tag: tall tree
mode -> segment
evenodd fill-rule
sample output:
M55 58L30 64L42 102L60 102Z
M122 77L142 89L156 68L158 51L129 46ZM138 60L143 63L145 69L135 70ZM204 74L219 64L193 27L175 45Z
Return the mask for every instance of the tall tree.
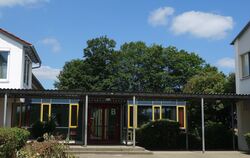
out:
M115 50L116 45L115 41L104 36L104 37L97 38L87 41L87 46L84 50L84 58L81 60L67 62L58 77L59 81L55 83L55 87L59 89L82 89L92 91L144 91L157 92L178 91L182 91L183 87L192 76L200 71L204 68L205 61L196 54L194 53L189 53L183 50L179 50L174 47L165 47L155 44L148 47L143 41L124 43L119 50Z

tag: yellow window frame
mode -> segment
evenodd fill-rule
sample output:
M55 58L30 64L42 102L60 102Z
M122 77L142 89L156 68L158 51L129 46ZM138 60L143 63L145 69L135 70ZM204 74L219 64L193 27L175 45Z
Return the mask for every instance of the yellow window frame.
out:
M183 108L184 112L183 110L184 114L184 127L179 127L182 129L186 129L186 106L181 105L177 105L179 106L176 106L176 115L177 119L176 117L177 122L179 122L179 108Z
M133 125L130 125L130 108L134 106L132 105L128 105L127 115L128 117L127 122L128 120L128 128L133 128ZM136 104L135 106L135 114L133 122L134 120L135 122L135 128L137 128L137 108L138 108Z
M72 128L77 128L78 126L78 122L79 108L79 104L70 104L69 107L70 105L69 112L69 127ZM76 124L77 125L72 125L72 107L74 106L78 107L77 108Z
M51 104L47 103L43 103L41 104L40 117L40 121L43 122L43 111L44 113L43 109L45 109L42 107L47 106L49 107L48 116L50 119L51 115Z
M155 121L155 115L154 117L155 113L155 108L160 108L160 121L162 118L162 106L160 105L153 105L152 108L152 121Z

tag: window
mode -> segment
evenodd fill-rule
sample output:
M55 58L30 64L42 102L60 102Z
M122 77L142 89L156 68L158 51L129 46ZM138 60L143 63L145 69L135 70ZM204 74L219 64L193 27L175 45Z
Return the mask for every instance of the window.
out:
M40 121L44 122L45 120L45 122L49 120L51 116L51 104L42 104L41 107Z
M69 122L69 127L72 128L77 128L78 124L78 117L79 105L77 104L70 104L70 108L69 117L70 121Z
M133 123L134 125L133 120L134 122L133 117L134 119L133 114L133 105L128 105L128 128L133 128ZM136 121L135 128L137 128L137 118L136 118L135 119L135 123ZM135 110L136 112L134 113L137 113L137 106L135 106ZM136 114L135 116L136 117Z
M61 127L68 127L69 121L69 117L68 119L69 113L69 105L67 104L52 104L51 109L51 116L53 120L54 118L56 125L56 126Z
M138 106L138 127L139 127L144 124L152 120L152 106Z
M249 53L247 53L242 55L241 54L242 67L241 65L242 71L242 77L246 77L250 75L250 67L249 60L250 62L249 57Z
M35 122L39 121L40 108L40 104L29 104L15 103L13 104L12 113L12 126L25 127L31 127Z
M152 119L153 121L156 120L162 119L162 107L157 105L154 105L153 108L153 118Z
M176 121L176 106L162 106L162 116L164 119L168 119Z
M7 73L8 59L9 52L7 51L0 51L0 79L7 79Z
M29 85L30 73L31 60L27 57L29 56L25 56L24 69L24 77L23 81L24 79L24 84L26 84L28 86Z
M186 115L186 111L185 106L177 106L177 122L179 122L180 126L180 128L185 129L186 127L186 117L185 119Z

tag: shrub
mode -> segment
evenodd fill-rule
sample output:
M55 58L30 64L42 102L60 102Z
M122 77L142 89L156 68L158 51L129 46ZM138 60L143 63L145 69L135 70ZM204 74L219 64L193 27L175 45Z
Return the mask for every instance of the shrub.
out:
M32 136L36 139L38 138L39 140L43 140L42 137L45 133L48 133L50 135L55 131L56 125L54 119L49 119L49 121L45 122L38 121L33 124L31 130Z
M65 152L66 148L67 149L69 148L65 145L56 140L52 137L48 139L45 139L45 141L41 142L34 141L30 143L29 143L24 147L17 153L17 158L26 158L30 157L35 158L49 158L53 157L64 158L69 158L73 157ZM48 136L47 134L46 138Z
M180 136L180 134L179 123L175 121L169 120L158 120L156 121L152 121L145 124L141 126L141 128L136 131L136 136L138 144L138 145L142 146L146 148L153 149L174 149L178 148L178 140Z
M56 126L55 119L51 118L51 119L48 120L50 121L44 122L44 133L48 133L49 135L53 134L54 130L55 132Z
M27 141L30 134L27 130L22 129L18 128L0 128L0 157L12 157L15 153L18 150L25 145L26 141Z
M38 138L43 136L44 132L44 123L40 121L35 122L32 126L31 131L31 133L34 138Z
M249 151L250 149L250 133L247 133L243 136L245 136L245 139L247 143Z
M217 122L207 121L205 127L205 135L206 139L205 144L206 142L206 148L209 149L232 149L233 143L232 138L233 140L233 132L220 122L219 123Z

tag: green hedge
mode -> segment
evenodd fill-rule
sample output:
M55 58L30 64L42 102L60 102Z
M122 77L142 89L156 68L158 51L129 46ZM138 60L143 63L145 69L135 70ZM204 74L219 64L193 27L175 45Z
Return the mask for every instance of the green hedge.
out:
M208 121L205 126L205 135L206 141L205 141L207 150L208 149L228 149L232 149L233 145L233 132L228 128L220 122L216 122Z
M15 153L15 152L23 147L28 139L30 134L27 130L22 129L18 128L0 128L0 157L12 157Z
M245 139L247 143L249 151L250 149L250 133L247 133L243 136L245 136Z
M169 120L158 120L156 121L152 121L145 124L141 126L141 128L136 131L136 137L138 145L142 146L149 149L174 149L179 148L180 143L178 141L180 137L180 134L179 123L175 121Z

